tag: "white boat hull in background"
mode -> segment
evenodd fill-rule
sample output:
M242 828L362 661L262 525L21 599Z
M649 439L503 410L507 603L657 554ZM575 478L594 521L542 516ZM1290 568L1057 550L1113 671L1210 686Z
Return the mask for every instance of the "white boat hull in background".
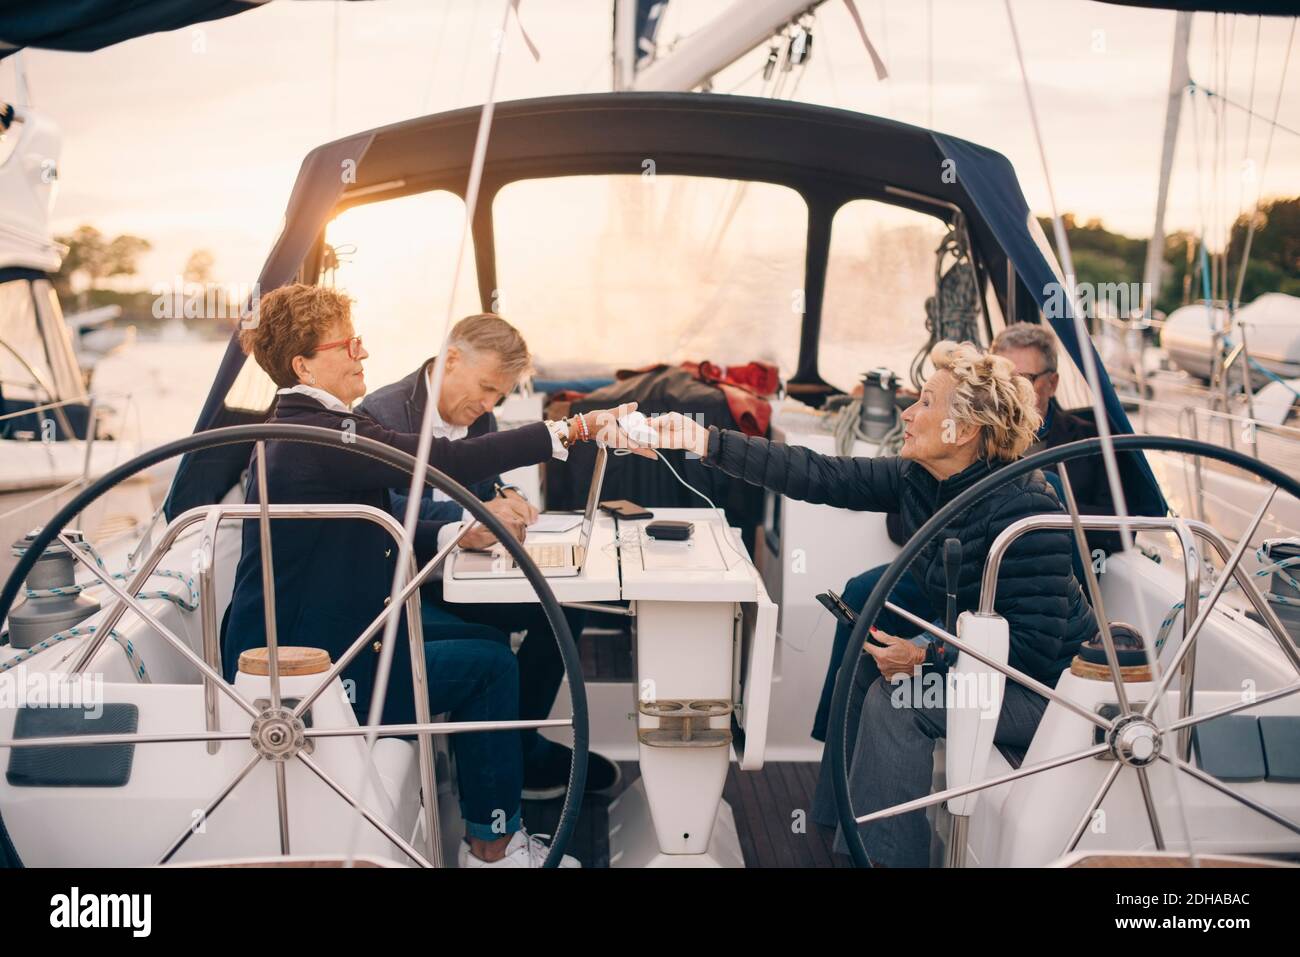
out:
M1241 342L1241 329L1245 329L1247 347L1251 358L1265 369L1282 378L1300 378L1300 298L1272 292L1237 310L1227 333L1235 345ZM1192 375L1209 381L1212 372L1213 334L1215 328L1224 328L1227 324L1227 310L1195 304L1178 308L1166 318L1161 337L1161 343L1172 364ZM1251 378L1255 388L1262 387L1269 379L1257 370Z

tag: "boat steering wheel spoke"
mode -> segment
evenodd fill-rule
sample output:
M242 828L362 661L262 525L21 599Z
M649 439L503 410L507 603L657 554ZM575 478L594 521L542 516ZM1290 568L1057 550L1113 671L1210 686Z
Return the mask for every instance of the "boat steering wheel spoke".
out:
M274 764L280 854L290 854L287 765L297 760L417 866L441 865L436 810L437 788L433 773L432 738L437 735L476 732L516 733L524 728L571 728L573 744L568 788L544 867L558 867L575 826L585 785L589 735L585 688L576 644L554 593L528 553L477 497L433 467L426 468L425 482L465 508L476 523L494 532L535 592L558 644L570 691L572 717L565 719L436 723L420 712L418 694L424 694L422 654L412 655L418 719L414 724L388 725L374 721L338 728L304 727L307 711L395 613L408 612L408 630L413 640L420 636L418 589L445 561L471 523L424 566L413 572L394 604L389 602L308 693L290 707L285 707L274 602L274 572L270 530L271 519L319 517L311 506L273 506L267 493L265 451L267 441L295 441L339 448L337 433L325 428L278 424L220 428L167 443L111 470L79 493L36 535L0 592L0 621L6 618L30 569L56 538L118 599L105 620L107 627L88 640L73 663L73 673L81 672L127 608L253 720L248 731L223 731L211 726L202 731L60 736L0 740L0 749L105 745L248 742L252 753L232 779L205 805L198 820L206 821L264 761ZM135 597L177 535L166 535L125 588L62 532L75 516L122 481L171 457L217 447L254 443L260 501L254 506L217 506L192 510L177 518L173 526L212 518L212 508L259 522L270 700L266 708L249 701L211 665ZM306 752L317 738L416 736L431 858L414 847ZM399 450L359 435L343 448L411 472L416 460ZM198 831L193 821L167 845L158 862L168 864ZM361 516L386 525L379 515ZM390 518L390 531L401 528Z
M1149 769L1157 757L1177 770L1300 835L1300 824L1223 783L1161 743L1178 735L1181 748L1196 725L1300 693L1300 681L1215 710L1164 720L1159 706L1185 662L1192 665L1196 640L1231 580L1236 581L1289 661L1300 675L1300 653L1266 598L1239 564L1279 489L1300 500L1300 480L1234 450L1192 440L1163 436L1123 435L1109 439L1116 453L1162 451L1214 459L1241 469L1268 483L1267 492L1231 553L1216 531L1199 520L1103 517L1109 524L1098 526L1098 516L1081 517L1064 465L1072 460L1100 453L1103 442L1094 438L1052 448L1004 466L949 502L920 528L881 577L861 611L839 667L831 707L826 744L839 819L849 852L856 866L871 866L858 826L920 810L1079 762L1112 754L1116 762L1105 773L1079 821L1063 840L1063 855L1075 849L1126 768L1134 772L1156 847L1166 846ZM1134 530L1168 529L1179 533L1187 569L1187 606L1194 614L1184 624L1182 643L1163 668L1150 648L1154 690L1146 703L1130 703L1099 581L1089 562L1084 561L1084 585L1095 614L1118 709L1115 719L1106 717L971 646L969 642L895 604L888 597L917 556L943 534L953 517L999 486L1032 471L1057 464L1069 519L1043 522L1044 527L1070 530L1074 546L1087 556L1085 525ZM848 778L849 697L865 634L885 609L985 666L1039 694L1104 731L1106 742L865 814L854 812ZM1206 539L1225 564L1208 596L1200 599L1197 537ZM986 567L984 583L996 587L996 576ZM1185 707L1190 708L1191 684L1188 680ZM871 734L872 729L863 725L858 733Z

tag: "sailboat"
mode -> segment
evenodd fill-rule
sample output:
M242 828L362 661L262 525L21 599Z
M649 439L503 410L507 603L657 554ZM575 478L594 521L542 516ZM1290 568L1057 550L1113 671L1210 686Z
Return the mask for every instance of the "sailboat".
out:
M137 443L111 433L100 421L123 399L90 393L52 281L65 251L50 234L49 219L56 193L61 137L57 125L41 112L21 105L0 104L0 126L12 145L0 166L0 333L0 540L10 544L50 517L88 483L140 451ZM81 519L98 540L132 530L154 511L143 482L129 484ZM7 548L0 559L0 573L7 574L15 562Z
M953 713L929 798L871 814L930 813L937 862L957 867L1294 860L1300 855L1300 793L1283 760L1300 724L1300 653L1288 609L1293 553L1273 554L1267 581L1241 563L1274 502L1300 499L1297 478L1218 445L1137 434L1086 332L1046 304L1062 273L1031 213L1011 164L994 150L943 133L845 110L707 93L632 91L488 103L357 133L319 146L305 157L259 286L347 281L331 255L330 233L362 215L440 204L472 253L470 293L479 309L514 296L548 309L527 286L542 276L620 284L622 312L591 321L654 328L661 262L621 263L622 275L587 268L555 235L595 222L608 245L608 200L627 185L696 195L723 181L722 202L742 191L754 229L674 233L702 256L721 237L743 263L721 288L771 289L767 334L791 343L781 374L788 402L773 410L773 436L825 451L833 440L816 422L818 407L835 394L828 332L865 318L838 296L846 277L834 271L835 227L865 209L922 222L954 242L979 291L970 335L985 343L1009 321L1047 323L1064 348L1062 403L1092 410L1104 435L1009 465L1023 472L1073 456L1104 454L1123 503L1113 515L1081 516L1076 508L1010 530L989 549L979 609L947 628L922 623L962 652L958 670L993 689L1025 677L1006 664L1006 623L993 612L1001 558L1017 537L1042 526L1176 539L1176 562L1131 547L1106 558L1106 573L1088 577L1095 609L1145 638L1143 660L1122 664L1111 646L1062 673L1037 734L1023 754L993 746L991 730ZM18 547L23 555L0 595L12 640L0 648L0 671L87 694L111 721L90 725L80 698L46 716L19 702L0 702L0 749L10 772L0 784L0 853L8 863L55 866L369 861L384 866L454 866L460 828L447 735L466 730L426 715L410 726L369 725L349 707L338 660L280 671L278 645L225 681L219 628L239 556L239 523L304 519L377 521L400 547L410 533L390 516L353 507L241 502L242 478L254 446L285 440L337 443L335 433L266 423L275 390L232 338L193 434L151 450L96 481ZM602 581L598 612L621 621L637 648L630 672L584 674L579 646L592 636L570 635L556 591L517 545L506 542L564 650L566 684L544 729L573 745L574 763L547 864L575 850L588 866L766 866L792 859L831 864L823 834L790 827L793 842L779 848L764 819L790 820L822 749L807 737L834 630L816 597L862 567L894 563L859 615L857 640L884 606L890 587L957 509L977 505L986 480L901 548L884 533L883 518L766 496L751 552L707 579L653 580L648 544L612 519L598 525L600 561L622 568ZM161 531L126 572L67 530L71 517L145 469L180 455ZM1235 542L1210 524L1172 511L1147 452L1204 458L1245 470L1258 480L1245 529ZM584 759L589 746L635 766L640 776L599 815L594 844L576 847ZM843 725L852 640L829 723L839 816L855 863L867 862L846 782ZM393 597L347 654L365 654L400 609L419 621L418 580L434 572L446 556L400 570ZM355 449L421 475L491 528L495 520L459 485L390 448L358 438ZM882 320L922 347L940 332L902 302ZM388 232L389 245L358 246L355 265L393 263L410 234ZM57 633L31 603L62 600ZM722 522L714 534L719 556L740 546ZM454 290L456 259L444 257L437 270ZM1244 771L1230 742L1255 742ZM853 455L879 455L880 445L858 438ZM669 634L701 639L684 656ZM956 179L934 175L950 161L963 171ZM573 315L561 296L550 308ZM559 194L563 216L545 205Z

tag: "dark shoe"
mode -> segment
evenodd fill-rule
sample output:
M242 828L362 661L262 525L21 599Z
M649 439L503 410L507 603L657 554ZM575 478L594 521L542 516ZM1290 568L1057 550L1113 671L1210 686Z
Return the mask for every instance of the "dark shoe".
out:
M571 748L546 740L525 763L522 799L536 801L553 799L561 796L567 791L572 754ZM598 794L612 790L621 780L621 771L616 763L595 752L589 752L585 794Z

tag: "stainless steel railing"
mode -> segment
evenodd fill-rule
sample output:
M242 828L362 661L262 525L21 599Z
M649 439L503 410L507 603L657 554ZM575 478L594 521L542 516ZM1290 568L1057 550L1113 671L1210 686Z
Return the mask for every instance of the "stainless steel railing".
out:
M1129 517L1085 515L1079 517L1083 527L1092 530L1117 531L1126 525L1131 531L1172 531L1178 538L1183 550L1185 575L1183 627L1184 641L1195 641L1196 635L1192 633L1193 624L1200 616L1200 579L1201 563L1194 540L1198 538L1209 544L1224 561L1228 562L1232 550L1214 528L1203 522L1175 517ZM1032 531L1048 529L1067 531L1073 526L1072 516L1065 514L1045 514L1027 517L1011 524L999 534L990 547L982 575L979 608L980 615L995 615L998 574L1006 552L1017 539ZM1300 653L1270 604L1258 590L1248 572L1233 562L1231 574L1289 661L1300 671ZM1180 696L1180 720L1190 716L1193 708L1195 665L1195 645L1184 651L1179 672L1184 691ZM1180 751L1186 755L1190 739L1180 734Z
M390 515L374 507L361 505L228 505L198 506L175 518L125 589L112 588L119 597L75 659L70 672L83 673L130 606L153 625L152 617L144 614L131 597L138 592L183 532L200 521L204 522L196 557L199 564L200 617L203 633L202 681L204 685L205 727L209 733L220 734L217 700L218 690L231 691L228 687L218 688L217 681L223 673L218 632L213 576L217 532L222 520L301 519L363 519L382 526L400 545L403 527ZM295 706L295 715L305 712L330 682L352 661L379 627L404 604L406 609L417 722L424 727L432 723L424 664L419 587L459 541L460 535L421 570L412 555L408 572L408 583L398 604L389 603L325 676L319 686ZM434 862L441 859L435 771L431 735L427 730L416 733L426 823ZM209 753L216 754L222 740L207 739Z

